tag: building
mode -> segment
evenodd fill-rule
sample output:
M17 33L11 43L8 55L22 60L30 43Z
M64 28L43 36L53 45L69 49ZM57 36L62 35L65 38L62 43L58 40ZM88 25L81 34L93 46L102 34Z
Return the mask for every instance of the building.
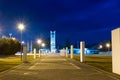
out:
M50 31L50 49L51 53L56 53L56 31Z
M99 52L99 50L91 49L85 48L85 54L87 55L98 54ZM74 54L80 54L80 49L78 48L74 48ZM70 54L70 50L69 48L69 52Z

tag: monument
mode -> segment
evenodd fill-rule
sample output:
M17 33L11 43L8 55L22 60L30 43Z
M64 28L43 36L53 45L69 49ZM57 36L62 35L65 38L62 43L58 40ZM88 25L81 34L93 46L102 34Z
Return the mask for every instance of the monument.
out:
M115 73L120 74L120 28L119 28L112 30L112 71Z
M54 31L50 31L50 47L51 53L56 53L56 32Z

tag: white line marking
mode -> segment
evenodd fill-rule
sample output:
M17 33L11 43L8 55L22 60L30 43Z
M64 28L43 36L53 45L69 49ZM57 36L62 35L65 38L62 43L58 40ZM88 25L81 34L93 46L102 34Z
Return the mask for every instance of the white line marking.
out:
M28 75L29 73L30 72L26 72L25 74L24 72L24 75Z
M41 61L48 60L48 61L51 60L56 60L54 61L58 60L63 61L68 61L65 59L41 59Z
M68 63L73 66L77 69L81 69L81 68L72 63Z
M29 69L33 69L38 63L35 63L34 65L29 68Z

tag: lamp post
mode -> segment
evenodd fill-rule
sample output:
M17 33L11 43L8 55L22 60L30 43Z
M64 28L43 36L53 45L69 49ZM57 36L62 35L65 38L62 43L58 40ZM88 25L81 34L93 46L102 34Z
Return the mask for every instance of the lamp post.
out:
M104 47L101 45L99 45L99 49L102 49Z
M42 43L41 46L44 47L45 47L45 43Z
M25 24L22 23L18 24L18 28L21 32L21 62L22 60L22 33L24 29L24 25Z
M108 52L109 52L110 46L109 42L108 44L107 42L106 47L108 48Z
M42 41L41 39L38 39L37 42L39 45L39 58L41 54L40 53L40 45Z
M45 47L45 43L42 43L41 46L44 47ZM45 55L45 52L42 53ZM44 49L43 48L43 50L44 50Z
M37 42L39 45L39 58L40 56L40 46L45 47L45 43L44 42L43 44L41 39L38 39Z
M39 45L39 49L40 47L40 43L41 45L42 41L41 39L38 39L37 42Z

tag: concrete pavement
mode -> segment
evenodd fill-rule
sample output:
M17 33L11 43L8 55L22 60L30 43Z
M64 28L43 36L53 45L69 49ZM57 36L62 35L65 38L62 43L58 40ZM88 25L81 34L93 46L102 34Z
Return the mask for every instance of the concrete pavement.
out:
M35 60L34 62L30 63L23 64L16 68L8 71L4 73L0 74L0 80L120 80L120 78L114 76L106 73L103 71L101 71L97 69L87 65L83 63L81 63L77 61L69 59L67 59L58 55L47 55L49 56L44 56L43 58Z

